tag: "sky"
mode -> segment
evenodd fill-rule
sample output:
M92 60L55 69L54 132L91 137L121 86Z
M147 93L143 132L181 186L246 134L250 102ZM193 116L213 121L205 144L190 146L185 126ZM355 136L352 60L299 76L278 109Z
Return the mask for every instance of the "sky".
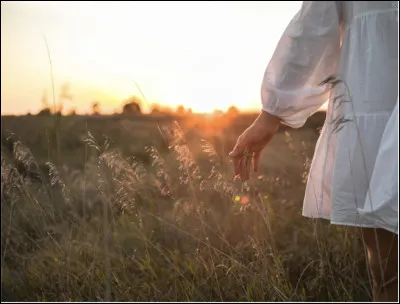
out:
M133 95L141 95L134 83L139 85L147 101L141 106L146 110L150 103L157 103L174 108L181 104L197 112L209 112L215 109L226 110L231 104L243 111L257 110L261 109L260 90L263 74L281 35L291 19L301 7L301 1L287 2L228 1L146 2L135 1L129 2L69 2L1 1L1 115L39 112L45 99L51 106L54 100L62 103L66 112L73 109L82 114L90 112L93 102L99 102L101 112L108 113L121 110L124 100ZM53 73L51 78L50 63L45 40L48 44ZM68 94L72 98L59 98ZM55 90L53 99L52 78Z

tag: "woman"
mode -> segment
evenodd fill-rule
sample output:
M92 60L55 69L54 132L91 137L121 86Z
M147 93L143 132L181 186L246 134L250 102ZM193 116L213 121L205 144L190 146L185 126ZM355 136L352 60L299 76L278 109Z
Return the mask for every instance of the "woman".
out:
M231 153L235 173L245 179L249 179L250 169L241 160L246 150L252 153L255 172L258 168L260 153L277 131L280 123L296 128L301 127L310 115L319 109L325 101L329 100L327 118L318 141L308 179L302 214L307 217L329 219L332 224L362 227L364 242L368 251L368 260L373 280L373 297L375 301L397 301L398 219L398 150L398 2L348 1L311 1L304 2L301 9L287 27L266 70L261 88L262 112L253 123L238 139L236 145Z

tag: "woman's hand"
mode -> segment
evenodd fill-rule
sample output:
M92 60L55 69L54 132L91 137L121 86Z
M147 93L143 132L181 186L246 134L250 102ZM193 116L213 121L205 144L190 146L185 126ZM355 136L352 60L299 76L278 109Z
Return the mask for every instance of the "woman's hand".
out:
M240 175L242 180L248 180L250 176L251 159L253 159L253 166L254 172L257 172L259 168L259 161L261 152L278 130L280 123L280 119L264 111L262 112L252 124L252 125L245 130L238 138L235 147L229 154L233 161L235 175Z

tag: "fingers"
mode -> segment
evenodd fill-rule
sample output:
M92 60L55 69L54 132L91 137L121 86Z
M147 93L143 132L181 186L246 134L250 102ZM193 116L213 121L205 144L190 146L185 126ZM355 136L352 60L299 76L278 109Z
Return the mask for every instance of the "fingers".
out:
M261 151L258 151L253 153L252 157L246 156L244 155L240 157L237 157L233 158L234 170L235 176L239 175L242 180L246 181L250 179L251 172L252 166L254 171L254 172L258 172L260 163L260 159Z
M244 136L242 135L240 136L239 136L235 146L231 152L230 151L229 156L234 157L238 157L242 156L243 153L246 146L246 140Z
M237 174L238 176L240 172L240 168L241 158L239 157L233 157L232 159L234 171L235 177Z
M243 156L241 159L240 157L239 166L239 170L237 176L238 174L243 181L245 177L245 162Z
M234 172L235 176L239 175L242 180L249 180L250 176L251 169L252 157L247 156L249 155L244 155L245 153L246 148L247 144L245 136L242 134L238 139L236 144L232 151L228 154L232 159Z
M246 181L250 179L251 167L252 161L252 157L246 157L246 163L245 170L246 168L245 175L245 179L243 180L247 180Z
M229 154L229 155L232 159L234 172L235 175L240 175L241 178L245 177L244 176L243 171L244 173L244 166L243 168L244 163L242 159L246 144L245 139L243 135L242 135L238 137L235 147L233 149Z
M237 172L235 172L235 175L239 175L242 181L243 180L244 181L249 180L250 176L251 166L251 159L248 157L244 156L237 160Z
M259 168L260 160L261 151L260 151L253 153L253 166L254 172L258 172Z

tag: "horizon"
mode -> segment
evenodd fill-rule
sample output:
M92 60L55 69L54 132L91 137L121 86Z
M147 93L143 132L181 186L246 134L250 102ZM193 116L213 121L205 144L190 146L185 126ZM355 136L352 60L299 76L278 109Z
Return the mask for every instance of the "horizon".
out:
M180 104L196 113L210 113L217 109L225 112L231 105L243 112L256 112L261 110L260 87L265 68L285 27L301 6L301 1L281 2L216 2L114 2L1 2L1 63L2 68L1 116L40 112L46 99L51 109L54 102L63 104L63 115L75 109L78 114L90 114L93 102L99 103L101 113L106 115L120 110L125 100L134 95L141 97L141 90L150 104L142 103L143 112L149 112L152 103L175 110ZM53 97L50 64L45 39L48 44L53 71L54 91ZM134 86L137 81L140 90Z
M160 112L154 113L147 111L143 112L138 115L129 115L126 117L149 116L159 116L157 115L166 116L187 116L191 115L196 116L212 116L219 115L218 112L221 111L223 115L228 113L225 109L225 111L217 109L211 112L199 112L195 111L188 113L180 114L173 108L162 108ZM74 113L62 111L61 114L66 117L71 116L91 117L100 116L116 116L125 115L120 111L105 113L100 112L98 113L94 113L89 111L86 113ZM28 111L23 113L16 114L2 113L0 117L13 117L36 116L42 116L38 113L44 109L39 109L39 111L34 113ZM236 115L258 115L261 110L239 110L239 113ZM310 116L322 112L326 114L326 108L322 107ZM60 112L53 112L50 107L51 115L42 115L45 116L53 116ZM191 110L189 107L184 110Z

